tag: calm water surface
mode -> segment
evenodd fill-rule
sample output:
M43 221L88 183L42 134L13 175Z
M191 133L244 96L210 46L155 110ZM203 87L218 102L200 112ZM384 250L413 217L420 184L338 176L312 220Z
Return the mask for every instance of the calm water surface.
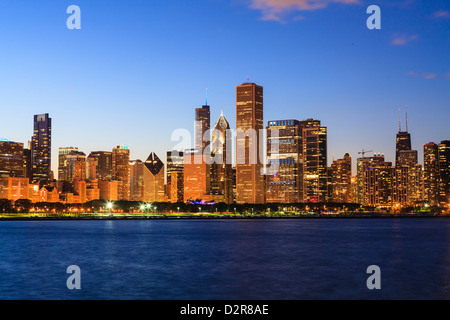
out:
M83 221L0 221L0 299L258 299L450 299L450 219L440 218L418 219L367 219L245 220ZM81 290L68 290L66 285L68 265L78 265L81 269ZM368 290L366 285L368 265L378 265L381 269L381 290Z

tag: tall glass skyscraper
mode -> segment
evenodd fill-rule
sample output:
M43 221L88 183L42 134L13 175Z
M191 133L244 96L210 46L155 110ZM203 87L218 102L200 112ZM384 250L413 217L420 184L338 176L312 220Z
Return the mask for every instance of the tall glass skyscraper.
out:
M237 132L236 137L236 203L245 203L258 204L265 203L265 176L260 172L263 167L262 159L260 159L260 149L259 138L260 130L264 130L263 123L263 87L256 84L247 82L236 87L236 128Z
M32 183L36 183L45 184L49 181L51 169L51 119L48 114L40 114L34 116L34 132L32 138L31 148L32 158Z

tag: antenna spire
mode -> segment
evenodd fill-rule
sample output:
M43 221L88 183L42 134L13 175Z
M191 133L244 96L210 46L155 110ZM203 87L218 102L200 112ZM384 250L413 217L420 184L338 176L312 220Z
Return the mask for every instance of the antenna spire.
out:
M406 132L408 132L408 118L407 105L406 106Z
M401 120L400 107L399 110L399 132L401 132Z
M207 103L208 95L208 90L206 87L206 104L204 105L208 106L208 101Z

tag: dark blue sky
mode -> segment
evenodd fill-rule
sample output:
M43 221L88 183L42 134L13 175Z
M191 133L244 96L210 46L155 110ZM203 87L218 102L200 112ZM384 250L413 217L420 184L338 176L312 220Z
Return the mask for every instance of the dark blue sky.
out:
M362 148L384 153L389 161L394 161L395 135L398 130L398 109L408 105L409 129L412 135L413 148L419 150L421 163L423 143L450 139L450 5L449 1L281 0L247 0L157 1L141 0L125 1L1 0L0 5L0 103L1 116L0 137L25 143L31 138L33 114L49 113L53 120L53 168L56 168L58 147L75 146L86 153L95 150L110 150L118 144L130 145L132 159L146 159L150 152L155 152L165 161L165 153L177 144L171 141L171 133L178 128L193 130L194 108L204 104L206 87L212 111L212 126L219 116L221 108L233 128L235 123L235 86L241 84L249 75L251 81L264 86L264 120L317 118L328 128L329 162L349 152L355 160ZM382 30L368 30L366 9L373 3L381 8ZM81 8L81 30L68 30L66 8L73 3Z

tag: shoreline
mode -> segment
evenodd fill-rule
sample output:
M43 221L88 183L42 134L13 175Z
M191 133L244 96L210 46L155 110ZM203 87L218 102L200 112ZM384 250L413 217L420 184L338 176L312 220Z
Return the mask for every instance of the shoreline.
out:
M368 219L372 218L381 219L404 218L445 218L450 217L448 214L428 214L423 213L419 214L321 214L299 215L213 215L173 215L169 214L165 215L136 215L94 216L89 215L83 216L20 216L14 217L13 215L5 217L0 216L0 222L5 221L68 221L111 220L250 220L305 219Z

